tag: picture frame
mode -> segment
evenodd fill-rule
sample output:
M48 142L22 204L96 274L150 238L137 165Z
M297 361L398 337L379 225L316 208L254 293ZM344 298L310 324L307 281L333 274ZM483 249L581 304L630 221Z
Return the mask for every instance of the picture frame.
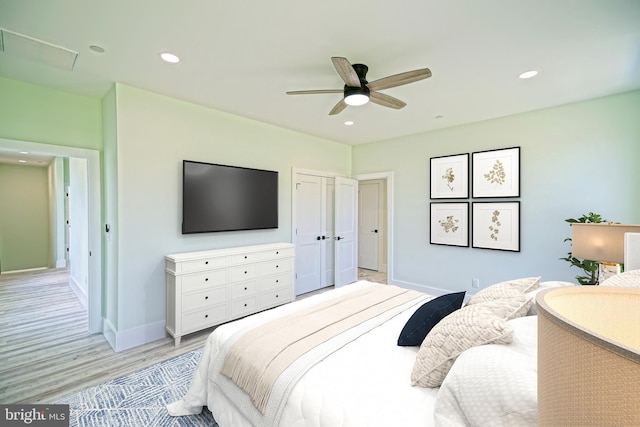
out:
M469 153L462 154L450 155L430 158L430 199L464 199L469 197Z
M491 249L507 251L520 252L520 201L513 201L511 202L474 202L472 206L472 214L473 218L472 231L472 248L478 248Z
M457 203L447 202L441 203L431 202L430 207L430 244L466 247L469 247L469 202L464 202Z
M520 197L520 147L512 147L503 149L475 152L472 153L472 198L499 198Z

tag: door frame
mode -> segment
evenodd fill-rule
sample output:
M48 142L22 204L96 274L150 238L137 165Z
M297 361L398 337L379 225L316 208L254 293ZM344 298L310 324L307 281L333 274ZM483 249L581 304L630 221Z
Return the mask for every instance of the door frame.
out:
M0 148L19 151L24 150L35 153L60 157L71 157L87 159L88 219L88 247L89 251L88 262L88 306L89 334L102 332L102 238L101 181L100 152L97 150L24 141L0 138Z
M394 284L394 258L393 253L394 231L393 227L394 221L394 204L393 183L394 171L385 171L384 172L357 174L353 175L353 179L360 181L381 179L386 181L386 190L387 240L387 245L386 249L387 253L387 284Z

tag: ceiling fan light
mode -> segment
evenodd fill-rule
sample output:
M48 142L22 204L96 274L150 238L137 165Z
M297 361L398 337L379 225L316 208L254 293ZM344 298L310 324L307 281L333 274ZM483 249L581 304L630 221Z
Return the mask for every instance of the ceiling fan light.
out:
M344 99L347 104L351 106L358 106L363 105L369 102L369 98L367 95L361 94L351 94L353 95L349 95Z

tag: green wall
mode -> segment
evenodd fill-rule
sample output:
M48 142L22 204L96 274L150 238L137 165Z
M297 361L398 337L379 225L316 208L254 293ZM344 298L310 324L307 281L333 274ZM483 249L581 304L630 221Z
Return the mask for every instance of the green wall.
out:
M27 141L98 150L102 150L102 121L100 100L0 77L0 138Z
M109 189L108 194L117 194L117 201L108 199L108 221L113 228L106 253L115 254L118 258L109 260L107 285L109 302L117 294L115 314L108 306L109 322L123 338L118 337L118 348L126 348L129 340L146 328L148 337L156 332L164 333L166 289L164 256L173 253L274 242L291 242L292 167L334 172L349 175L351 167L351 146L302 134L116 83L115 97L116 117L109 120L117 124L116 134L107 139L105 149L105 182L111 187L117 187L116 193ZM274 170L279 171L279 228L272 230L212 233L181 235L181 203L182 163L184 159ZM117 212L112 212L113 203L117 203Z
M394 282L402 284L475 292L471 287L472 278L480 278L481 288L505 279L530 276L542 276L542 280L572 280L581 272L558 259L570 251L570 245L562 240L570 235L570 229L563 219L580 216L591 211L600 213L607 219L620 222L640 223L640 122L637 115L640 110L640 91L628 93L420 134L383 142L355 146L353 156L353 174L383 171L394 171ZM432 157L474 152L516 146L521 147L521 197L515 200L521 201L521 253L481 249L442 246L429 244L429 164Z
M48 172L47 168L41 167L14 165L0 163L0 198L2 205L0 212L0 272L37 268L50 267Z

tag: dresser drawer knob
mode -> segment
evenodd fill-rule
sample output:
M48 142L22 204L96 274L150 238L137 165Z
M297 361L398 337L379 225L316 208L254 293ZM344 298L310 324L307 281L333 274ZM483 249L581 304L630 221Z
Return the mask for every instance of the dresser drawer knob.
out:
M245 292L248 288L246 287L244 287Z
M205 314L205 318L208 318L208 314Z
M208 300L208 296L205 296L205 300Z
M245 302L244 307L247 307L247 303L246 304Z
M276 294L276 298L280 297L278 296L280 295Z
M245 271L244 270L244 274L247 274L249 272Z
M245 255L244 258L245 259L249 258Z
M279 280L277 279L274 281L277 283L279 283Z
M279 265L276 265L276 268L279 268Z
M210 263L207 261L205 261L205 265L208 265Z

